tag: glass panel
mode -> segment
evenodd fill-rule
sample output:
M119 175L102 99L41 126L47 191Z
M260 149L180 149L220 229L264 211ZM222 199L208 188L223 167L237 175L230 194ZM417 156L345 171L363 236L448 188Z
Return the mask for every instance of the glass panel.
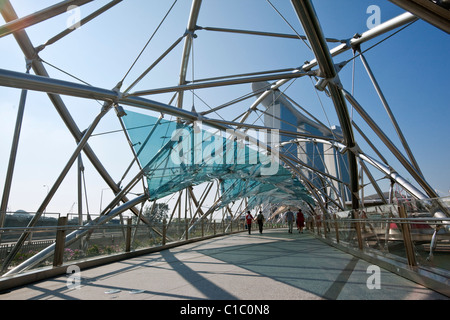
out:
M414 254L418 266L425 267L431 267L450 271L450 233L449 229L450 221L446 214L449 210L450 198L430 199L420 201L406 198L389 205L368 207L360 211L359 220L352 220L352 211L337 212L327 224L316 216L314 232L341 244L355 248L359 246L356 229L358 221L359 223L363 247L367 250L372 250L391 259L407 262L407 256L403 231L404 227L409 226ZM405 206L407 218L401 218L399 214L399 206Z
M266 174L274 163L267 151L249 143L243 138L237 138L235 132L210 132L201 124L196 123L191 125L158 119L150 116L127 111L127 115L123 119L136 153L148 179L149 192L152 200L158 199L190 186L194 186L215 179L219 179L221 183L222 199L222 206L243 197L249 197L249 208L268 202L299 205L303 200L313 204L313 200L306 191L305 187L288 170L277 164L278 170Z

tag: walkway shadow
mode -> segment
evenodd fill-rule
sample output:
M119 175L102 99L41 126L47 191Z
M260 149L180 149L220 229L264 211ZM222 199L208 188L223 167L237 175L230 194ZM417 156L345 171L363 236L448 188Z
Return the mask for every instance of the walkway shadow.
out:
M198 273L190 268L183 262L176 258L174 254L169 250L165 250L161 252L162 256L173 270L177 272L181 276L190 284L199 291L206 296L207 299L222 300L236 300L237 298Z
M370 290L367 286L368 275L367 270L369 263L352 256L319 241L308 234L290 234L282 232L269 232L261 234L239 236L258 237L270 240L264 243L241 245L209 249L200 249L196 251L213 258L239 267L260 275L302 290L323 299L406 299L417 288L413 283L405 279L398 277L387 271L382 271L383 286L382 290Z
M257 234L249 236L263 238L269 242L254 244L232 246L228 247L198 250L196 251L213 258L239 267L260 275L262 277L269 278L300 289L326 299L333 299L334 297L325 295L326 290L333 284L333 274L341 271L341 269L328 262L328 247L324 247L323 244L312 238L308 238L302 237L302 239L295 238L290 234L265 232L261 235Z

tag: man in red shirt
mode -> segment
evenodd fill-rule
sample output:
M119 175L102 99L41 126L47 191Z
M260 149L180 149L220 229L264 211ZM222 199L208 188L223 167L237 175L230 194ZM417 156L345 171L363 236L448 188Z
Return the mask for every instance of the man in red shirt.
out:
M251 234L251 228L252 222L254 219L250 212L251 211L248 211L246 217L246 223L247 225L248 233Z

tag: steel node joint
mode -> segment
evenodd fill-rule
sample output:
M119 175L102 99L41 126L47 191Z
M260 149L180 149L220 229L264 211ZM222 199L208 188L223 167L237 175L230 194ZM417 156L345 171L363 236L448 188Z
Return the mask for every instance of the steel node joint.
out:
M329 85L332 85L339 89L343 88L342 84L338 75L336 77L332 78L323 78L319 79L315 86L316 89L322 92L326 90ZM328 91L327 94L328 95L329 95Z
M186 30L183 36L189 36L193 39L197 38L198 37L197 34L195 34L196 29L197 31L197 27L192 30L186 29Z

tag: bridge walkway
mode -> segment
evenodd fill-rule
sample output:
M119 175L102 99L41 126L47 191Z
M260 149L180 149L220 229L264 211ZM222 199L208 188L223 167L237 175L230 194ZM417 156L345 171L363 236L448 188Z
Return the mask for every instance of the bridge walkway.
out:
M80 271L80 279L79 286L70 286L67 281L69 276L61 276L7 291L0 294L0 300L134 300L196 300L200 299L215 300L370 300L447 300L447 297L381 268L378 279L372 271L370 263L343 252L322 242L308 233L288 233L286 229L266 230L262 235L255 231L251 234L241 233L211 239Z

